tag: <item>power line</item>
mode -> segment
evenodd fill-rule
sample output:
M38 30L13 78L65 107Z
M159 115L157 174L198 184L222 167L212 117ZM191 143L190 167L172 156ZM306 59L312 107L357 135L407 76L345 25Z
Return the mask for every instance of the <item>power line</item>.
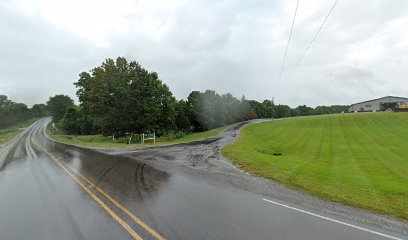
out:
M322 29L327 20L333 11L335 7L339 1L340 0L336 0L329 12L328 14L316 32L312 39L309 43L301 56L297 62L293 71L294 72L299 65L300 63L303 59L306 54L306 53L310 48L312 44L315 40L317 36Z
M293 19L291 23L291 26L289 35L286 47L282 64L280 70L280 72L278 80L276 86L279 86L282 76L283 72L287 57L287 55L290 43L292 36L295 20L296 19L299 2L301 0L297 0L297 1L296 5Z
M326 22L336 6L338 4L339 0L336 0L332 6L330 10L325 18L321 24L311 40L307 45L305 49L300 57L296 63L293 70L291 72L286 80L287 81L288 81L292 78L291 77L298 67L300 63L303 59L313 43L322 29ZM279 89L279 86L278 87Z

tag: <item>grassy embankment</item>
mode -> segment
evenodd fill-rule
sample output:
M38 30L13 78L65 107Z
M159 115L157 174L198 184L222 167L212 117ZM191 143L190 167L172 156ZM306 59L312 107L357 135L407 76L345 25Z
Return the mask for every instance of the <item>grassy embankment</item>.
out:
M29 126L33 123L39 119L35 118L25 121L25 122L14 125L5 129L0 129L0 145L2 145L6 143L8 141L16 136L24 130L22 129Z
M237 142L223 149L224 155L231 159L245 170L251 173L278 181L290 187L331 200L402 218L408 221L408 113L368 113L366 114L349 114L318 116L281 120L266 123L251 125L243 129Z
M50 134L50 131L48 127L47 132L52 138L56 140L64 143L82 146L93 147L120 147L137 146L141 146L139 139L134 141L130 144L126 144L126 138L116 138L115 141L112 141L112 137L108 136L96 135L76 135L54 134ZM181 135L171 135L163 136L156 138L156 145L172 144L176 144L189 142L194 141L201 140L212 137L218 134L227 127L222 127L204 132L193 133ZM153 143L151 141L144 144L145 145L150 145Z

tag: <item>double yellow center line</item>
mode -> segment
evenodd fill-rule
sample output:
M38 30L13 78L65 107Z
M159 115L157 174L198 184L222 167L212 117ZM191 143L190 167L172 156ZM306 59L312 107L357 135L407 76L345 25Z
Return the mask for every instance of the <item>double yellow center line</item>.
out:
M165 240L161 235L151 228L126 208L111 197L85 177L67 163L58 159L45 149L38 144L35 144L40 148L52 159L67 173L69 177L70 177L89 195L114 219L136 240L143 240L141 236L139 235L123 220L108 206L97 196L78 179L72 172L76 174L86 182L91 187L102 195L113 204L120 209L125 213L133 220L158 240Z

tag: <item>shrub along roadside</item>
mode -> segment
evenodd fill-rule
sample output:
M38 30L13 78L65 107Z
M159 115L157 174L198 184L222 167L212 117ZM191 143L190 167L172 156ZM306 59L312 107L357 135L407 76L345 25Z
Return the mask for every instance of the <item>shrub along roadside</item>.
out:
M112 136L94 135L71 135L56 133L52 134L49 125L47 128L47 133L55 140L60 142L79 146L90 147L115 147L119 148L137 146L149 146L153 144L151 142L147 142L144 144L140 144L140 135L136 135L132 140L133 141L129 144L126 143L128 139L127 137L123 137L115 138L115 140L112 140ZM195 133L183 134L185 133L170 134L162 135L156 139L156 145L175 144L190 142L194 141L203 140L215 136L227 128L228 127L221 127L208 131Z

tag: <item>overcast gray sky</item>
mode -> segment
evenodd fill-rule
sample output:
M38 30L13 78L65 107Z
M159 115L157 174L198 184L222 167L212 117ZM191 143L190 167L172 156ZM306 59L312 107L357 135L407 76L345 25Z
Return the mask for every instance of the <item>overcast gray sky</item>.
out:
M104 59L124 56L130 60L136 60L149 70L158 72L161 79L167 84L178 99L185 98L193 90L213 89L221 93L231 92L234 96L258 100L276 98L276 102L296 106L300 104L317 105L346 104L387 95L408 96L408 0L340 0L329 19L296 71L288 78L297 60L333 4L335 0L300 0L299 6L286 66L280 86L276 91L277 82L295 6L296 0L279 1L275 0L190 0L148 0L0 0L0 94L6 94L14 100L29 104L44 102L53 94L67 94L75 98L74 82L78 80L78 74L101 64Z

